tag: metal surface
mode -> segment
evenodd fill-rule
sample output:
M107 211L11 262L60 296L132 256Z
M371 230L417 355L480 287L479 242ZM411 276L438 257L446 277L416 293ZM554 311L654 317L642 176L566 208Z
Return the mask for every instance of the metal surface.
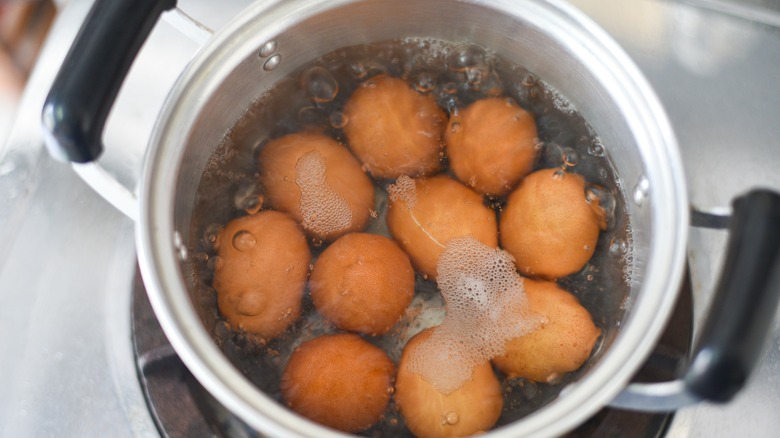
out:
M46 92L92 1L71 0L61 9L26 88L9 139L0 149L0 240L5 248L0 255L0 296L5 304L0 311L0 436L154 436L158 435L139 387L130 340L130 296L135 260L132 222L99 197L69 166L51 161L43 149L40 114ZM198 47L170 27L158 26L142 53L120 95L121 102L112 115L105 139L110 149L104 157L105 163L139 162L156 115L172 82ZM237 9L229 4L212 16L214 27Z
M143 399L131 365L129 331L130 292L133 274L132 224L101 199L66 166L51 162L42 152L38 118L44 94L89 3L83 0L67 1L28 86L9 140L0 150L0 236L5 248L0 255L0 296L4 302L0 318L0 436L140 436L157 434L143 405ZM780 106L780 36L777 28L708 8L706 0L684 4L668 1L579 0L574 2L604 27L629 52L654 87L672 121L681 149L691 200L695 207L711 212L727 212L731 197L756 184L780 189L780 154L776 153L780 129L775 117ZM734 401L724 407L705 404L678 411L667 435L673 437L763 437L780 435L780 326L776 324L757 372ZM146 88L161 76L176 75L185 62L169 64L174 54L187 59L196 47L153 35L157 45L175 44L175 51L154 57L150 53L160 48L148 44L148 66L141 60L131 76L143 67L148 72L130 92L147 95L134 105L119 103L116 118L136 128L110 127L107 135L123 140L123 144L141 155L151 126L138 121L156 119L164 87ZM688 240L697 322L706 310L725 248L725 231L692 229ZM109 150L119 145L106 141ZM220 13L228 15L220 2Z
M780 101L780 33L778 28L696 5L711 5L707 0L685 4L668 1L627 2L611 0L599 2L579 1L574 2L614 36L629 53L654 87L671 119L682 153L691 202L697 208L712 212L729 212L732 197L758 186L780 189L780 156L777 152L780 127L775 120ZM668 435L676 437L776 436L780 431L780 418L775 414L780 407L780 325L776 324L767 344L763 361L741 393L728 405L703 404L679 410L671 426ZM696 327L700 326L718 277L727 235L723 230L691 229L688 252L693 279ZM770 16L778 12L772 10L750 9L751 14ZM749 8L761 2L729 2L741 8Z

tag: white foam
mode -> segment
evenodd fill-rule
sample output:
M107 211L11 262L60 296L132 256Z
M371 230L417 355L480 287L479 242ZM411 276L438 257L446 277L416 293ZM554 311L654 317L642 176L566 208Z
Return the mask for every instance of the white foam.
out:
M296 183L301 191L300 206L303 219L302 226L307 230L320 235L327 235L345 230L352 224L352 213L348 203L328 185L326 175L326 165L324 157L316 150L307 153L300 158L296 164Z
M431 335L414 350L409 360L409 369L433 385L438 391L447 394L461 387L471 376L473 368L503 353L507 341L533 331L542 320L529 312L522 278L517 274L513 257L503 250L492 248L470 236L451 239L437 264L437 282L445 301L446 316L442 324L433 329Z
M411 210L415 208L417 202L416 187L414 180L407 175L403 175L398 177L395 183L387 186L387 190L389 195L390 200L394 202L399 201L404 202L409 210Z

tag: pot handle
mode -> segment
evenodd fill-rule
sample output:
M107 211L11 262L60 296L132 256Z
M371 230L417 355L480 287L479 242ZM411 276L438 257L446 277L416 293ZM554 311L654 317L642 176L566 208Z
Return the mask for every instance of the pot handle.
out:
M742 388L759 359L780 298L780 194L762 189L752 191L734 200L729 227L730 234L725 262L711 307L690 364L681 377L674 381L661 383L631 383L610 403L611 407L650 412L669 411L704 400L723 403L729 401Z
M49 92L42 111L42 120L45 130L46 146L52 156L58 160L79 163L90 162L98 158L103 151L102 136L107 117L124 79L135 57L162 13L176 6L176 0L96 0L79 32L60 69Z

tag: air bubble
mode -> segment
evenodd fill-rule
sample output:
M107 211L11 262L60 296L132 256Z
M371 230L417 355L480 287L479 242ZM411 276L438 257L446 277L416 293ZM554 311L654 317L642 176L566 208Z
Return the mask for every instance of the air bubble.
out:
M246 230L240 230L234 234L232 241L234 248L239 251L244 252L248 251L255 247L257 241L255 236L250 232Z
M539 80L535 75L531 74L526 74L521 81L521 85L526 88L530 88L535 87L539 85Z
M592 143L588 147L588 152L591 156L600 157L604 157L605 153L604 147L601 143L600 139L595 138Z
M443 424L451 425L455 425L459 422L459 417L457 413L453 411L451 411L444 415L443 422Z
M520 82L519 86L515 85L515 88L519 94L519 97L524 101L531 101L535 100L542 95L542 85L538 78L534 75L529 73L530 74L525 75Z
M608 254L613 257L621 257L627 253L628 247L625 241L616 238L610 242L608 250Z
M252 181L250 182L245 182L239 186L234 195L234 205L236 209L245 211L246 213L251 214L257 213L262 207L263 199L258 182Z
M604 187L594 183L588 183L585 188L585 200L593 207L598 209L597 213L602 216L603 222L601 225L602 229L611 229L615 221L615 211L617 203L614 195Z
M265 296L262 292L250 290L242 293L236 306L236 311L245 316L256 316L262 313L268 303Z
M311 99L316 104L321 104L331 102L337 95L339 91L339 85L335 79L328 70L320 66L314 66L304 71L300 78L301 87L305 90Z
M561 149L561 154L562 164L568 167L572 167L576 166L579 162L579 154L574 149L567 147Z
M436 86L436 76L431 72L427 70L419 70L414 72L410 76L410 81L414 89L421 93L425 94L431 92Z
M220 234L223 228L220 224L214 223L206 226L203 234L203 242L207 248L217 250L219 246L218 243L219 234Z
M382 65L375 61L367 60L358 61L350 65L349 68L350 72L354 78L361 80L365 80L378 75L386 73L386 68Z
M337 129L341 129L345 127L348 123L349 119L343 112L337 111L332 113L329 119L330 120L330 124L333 128Z
M486 56L487 57L485 49L475 44L468 44L459 47L451 54L448 62L450 69L461 72L465 72L469 70L484 68L487 64Z
M451 118L458 116L459 112L458 108L459 106L459 101L457 96L447 96L444 100L443 104Z

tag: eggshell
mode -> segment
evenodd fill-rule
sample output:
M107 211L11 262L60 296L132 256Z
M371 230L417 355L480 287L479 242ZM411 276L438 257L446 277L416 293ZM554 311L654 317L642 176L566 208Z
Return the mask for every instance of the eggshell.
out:
M362 170L360 164L345 147L326 135L314 132L302 132L288 135L269 141L259 155L261 182L265 191L265 198L271 208L288 213L306 228L307 233L318 239L331 240L349 232L362 230L367 226L371 211L374 207L374 188L370 179ZM301 182L313 176L300 173L302 163L316 169L307 169L307 173L324 170L324 181L309 181L308 185ZM337 215L343 227L317 223L315 218ZM307 221L311 218L313 225L307 227ZM344 222L344 214L348 216Z
M499 229L501 246L512 255L520 272L527 276L554 279L577 272L585 265L594 253L601 228L605 223L603 213L597 202L587 203L585 195L585 179L580 175L557 169L544 169L529 174L510 195L500 217Z
M282 375L281 388L283 397L289 407L300 414L323 425L346 432L355 432L366 429L379 421L387 406L392 392L392 381L395 370L393 363L382 350L353 334L338 334L319 337L302 344L292 354Z
M443 394L419 375L408 370L408 357L422 340L431 335L431 328L417 335L409 341L403 352L398 371L395 393L396 402L408 428L419 438L427 438L467 436L487 431L495 425L502 411L503 401L500 383L495 375L489 362L474 367L471 379L467 381L459 388L447 394Z
M391 200L387 215L387 225L393 237L410 257L415 269L432 279L436 279L436 263L450 239L470 235L479 241L491 247L497 247L497 223L494 211L483 204L481 196L457 181L445 176L436 176L431 178L414 180L415 200L414 207L410 209L408 202L400 199Z
M594 324L590 314L579 302L576 297L560 288L557 283L525 279L525 290L531 312L542 315L542 323L537 329L529 334L510 340L507 344L505 353L493 359L493 363L503 372L512 377L521 377L540 382L554 381L560 378L563 374L577 370L588 359L601 332Z
M347 123L343 128L350 148L375 178L396 178L401 175L416 176L433 174L441 169L440 154L443 145L442 132L447 121L446 115L437 105L433 96L421 94L415 91L402 79L383 75L372 78L365 82L354 92L345 105L343 114L347 117Z
M446 149L450 167L459 180L481 193L496 196L503 196L517 184L521 178L531 171L537 156L537 132L534 116L509 100L502 98L488 98L477 101L452 116L445 132Z
M311 256L306 239L299 225L288 215L274 211L262 211L253 215L237 218L228 223L218 237L213 286L217 292L219 310L233 328L245 331L261 340L270 340L281 333L298 318L301 312L301 301L307 277Z
M372 335L384 334L398 321L413 298L414 292L414 272L408 257L393 240L379 235L360 233L351 233L340 238L330 245L319 257L313 268L310 281L311 296L317 311L341 329Z

